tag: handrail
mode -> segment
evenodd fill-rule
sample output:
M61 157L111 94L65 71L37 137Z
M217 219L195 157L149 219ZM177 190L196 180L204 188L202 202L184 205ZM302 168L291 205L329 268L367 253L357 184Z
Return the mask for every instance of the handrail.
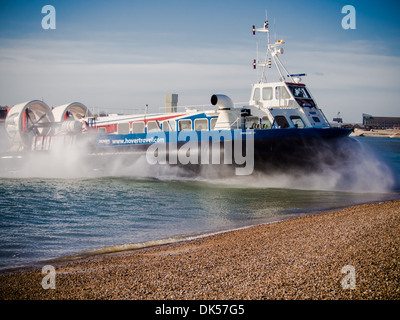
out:
M106 108L94 107L89 109L93 115L107 114L119 114L123 115L138 114L146 114L146 111L146 107L126 108ZM184 111L188 109L199 109L198 111L214 110L216 108L210 104L203 104L199 105L187 105L177 106L177 111L180 112ZM248 101L246 102L240 102L234 103L234 107L237 108L241 106L245 106L248 105ZM167 113L165 110L165 106L161 107L157 107L157 111L153 112L154 113ZM153 113L149 111L147 113Z

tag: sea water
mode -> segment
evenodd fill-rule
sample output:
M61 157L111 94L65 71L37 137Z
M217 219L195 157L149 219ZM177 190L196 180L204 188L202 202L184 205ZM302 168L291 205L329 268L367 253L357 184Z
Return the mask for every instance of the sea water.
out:
M400 139L356 137L360 147L350 163L327 167L314 173L286 174L259 173L251 176L217 178L188 176L176 168L156 170L140 161L123 170L116 164L107 174L94 171L86 172L77 157L62 160L68 162L68 169L56 167L62 159L54 159L42 166L31 163L28 170L17 172L3 172L0 176L0 269L33 265L40 261L90 252L107 252L188 238L198 235L282 220L308 214L312 214L361 203L380 201L399 198L400 156ZM79 166L78 170L71 169L71 165Z

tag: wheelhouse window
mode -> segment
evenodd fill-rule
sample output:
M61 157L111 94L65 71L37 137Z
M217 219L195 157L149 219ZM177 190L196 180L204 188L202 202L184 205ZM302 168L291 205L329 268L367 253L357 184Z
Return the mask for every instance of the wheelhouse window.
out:
M319 118L320 117L313 116L312 119L317 123L321 122Z
M265 87L264 89L263 87L262 94L263 100L272 100L273 96L272 89L271 87Z
M295 98L307 99L311 99L311 97L306 88L304 87L293 86L289 86L289 87Z
M255 101L259 101L260 99L260 88L256 88L254 91L253 100Z
M285 116L276 116L275 118L275 122L278 124L279 128L289 128L290 126Z
M275 97L277 100L282 99L290 99L290 95L285 86L279 86L275 88Z
M290 116L290 118L293 124L296 128L304 128L305 126L304 122L303 121L300 116Z

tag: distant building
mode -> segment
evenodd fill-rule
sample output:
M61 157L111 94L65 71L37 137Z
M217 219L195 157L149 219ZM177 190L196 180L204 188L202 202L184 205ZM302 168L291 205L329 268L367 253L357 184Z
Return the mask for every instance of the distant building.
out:
M378 117L367 114L363 114L363 122L364 128L368 130L371 129L400 129L400 117Z
M1 122L5 121L7 114L8 107L5 106L5 107L0 106L0 122Z

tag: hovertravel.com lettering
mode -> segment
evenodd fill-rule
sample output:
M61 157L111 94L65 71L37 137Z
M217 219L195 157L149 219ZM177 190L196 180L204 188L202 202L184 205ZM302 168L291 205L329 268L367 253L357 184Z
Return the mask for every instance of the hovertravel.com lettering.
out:
M117 145L134 144L138 144L157 143L163 143L165 142L164 138L154 137L150 137L152 138L135 138L129 139L131 138L118 139L114 139L111 141L112 145Z

